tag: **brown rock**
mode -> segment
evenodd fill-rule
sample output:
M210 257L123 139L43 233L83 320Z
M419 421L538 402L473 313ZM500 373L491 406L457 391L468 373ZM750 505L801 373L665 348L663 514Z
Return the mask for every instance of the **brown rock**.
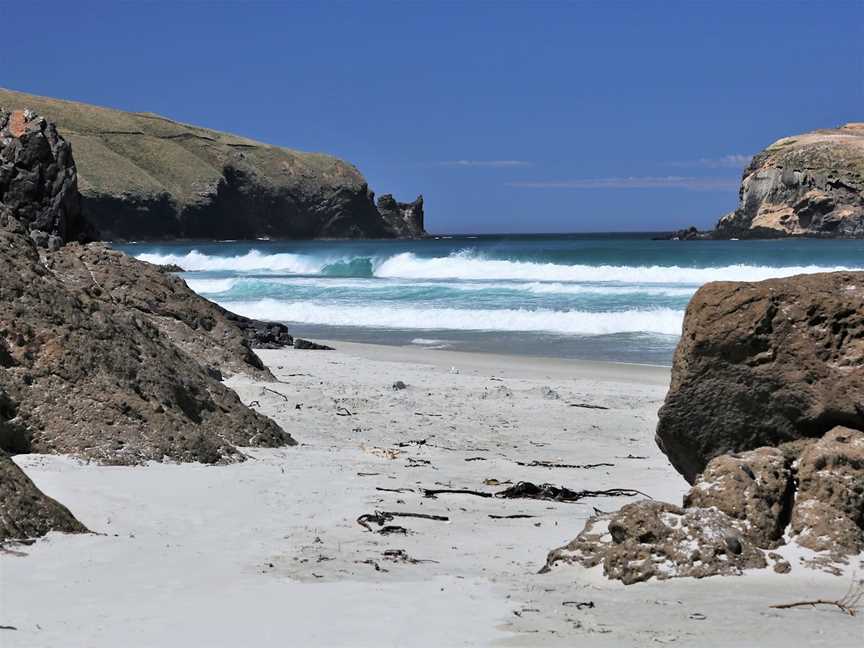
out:
M864 426L864 273L835 272L748 283L721 282L704 285L691 300L685 318L682 337L674 357L670 389L659 413L656 441L678 471L691 483L713 457L808 438L818 438L836 425Z
M615 513L598 515L589 519L583 531L569 544L549 553L545 569L549 569L558 562L577 563L589 568L602 563L605 576L630 584L654 578L661 580L676 577L701 577L740 574L746 569L766 567L766 562L762 553L747 537L741 525L713 507L684 509L664 502L643 501L626 505Z
M29 238L0 229L0 346L5 367L0 370L0 386L17 402L20 425L26 429L25 447L2 445L5 450L72 454L102 462L126 464L166 458L179 461L225 462L243 460L235 446L278 446L295 442L273 422L243 406L236 394L211 377L195 356L180 349L150 318L168 316L144 313L140 304L147 296L120 289L92 258L103 252L72 247L69 256L61 256L53 268L46 267ZM102 257L118 264L112 253ZM84 270L94 276L82 280Z
M737 455L723 455L712 460L685 497L684 504L687 508L715 508L741 524L749 540L760 548L771 548L780 543L791 512L793 493L792 475L783 452L776 448L760 448Z
M810 445L801 455L798 465L798 492L792 518L792 531L798 544L816 551L828 551L837 555L857 554L864 549L864 433L842 427L836 427L818 441Z
M66 507L42 493L5 452L0 451L0 544L4 541L30 539L40 537L52 531L71 533L84 533L89 532L70 512Z

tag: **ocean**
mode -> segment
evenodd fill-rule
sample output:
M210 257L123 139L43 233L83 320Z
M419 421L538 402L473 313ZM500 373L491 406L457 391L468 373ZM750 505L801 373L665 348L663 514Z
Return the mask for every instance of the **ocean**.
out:
M670 365L687 303L700 284L717 280L752 280L842 269L864 269L864 241L798 240L754 241L654 241L649 234L555 235L443 236L417 241L306 241L198 242L115 245L120 249L148 262L179 265L186 271L181 275L194 291L242 315L288 323L295 335L314 338L453 349L650 364Z

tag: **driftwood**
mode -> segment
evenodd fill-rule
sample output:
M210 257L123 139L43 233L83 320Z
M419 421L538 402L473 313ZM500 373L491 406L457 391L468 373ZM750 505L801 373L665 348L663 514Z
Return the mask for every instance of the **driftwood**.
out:
M428 559L417 559L409 556L405 550L399 549L391 549L389 550L385 550L382 555L386 559L395 562L400 562L412 564L427 563L438 563L439 561Z
M493 497L492 493L478 491L467 489L421 489L425 498L434 498L441 494L464 494L487 498Z
M610 408L603 406L587 403L569 403L568 405L571 407L602 410L607 410Z
M591 469L601 467L612 467L616 464L610 463L580 464L564 464L538 460L536 460L529 462L515 461L517 465L528 467L564 468L581 469Z
M341 416L351 416L353 415L351 411L344 407L340 406L341 407L338 407L336 411L336 415Z
M405 512L376 511L374 513L361 515L357 519L357 523L365 528L369 531L381 534L400 533L408 534L408 530L398 526L384 526L387 522L391 521L396 517L407 517L449 522L449 517L437 515ZM381 528L377 530L373 529L370 523L376 524Z
M537 516L526 514L522 514L500 515L491 514L487 516L492 519L522 519L533 518Z
M282 398L283 400L287 402L289 398L285 395L279 392L269 388L263 386L262 390L276 395Z
M818 599L788 603L784 604L771 605L770 607L774 609L787 609L806 606L813 607L820 605L834 606L850 616L855 616L861 607L864 599L864 584L853 582L849 589L843 597L833 600Z
M591 609L596 607L593 601L586 601L582 602L578 601L566 601L562 602L562 606L572 606L579 610L586 608Z
M415 492L415 490L411 488L394 488L376 487L376 491L389 492L400 493L411 492Z

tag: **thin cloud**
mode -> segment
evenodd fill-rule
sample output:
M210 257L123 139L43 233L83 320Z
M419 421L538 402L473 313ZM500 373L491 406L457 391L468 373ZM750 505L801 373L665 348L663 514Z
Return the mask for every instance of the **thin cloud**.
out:
M472 167L501 168L528 167L533 165L532 162L520 160L455 160L451 161L438 162L438 166L457 167L468 168Z
M667 188L694 190L724 190L738 188L738 180L727 178L708 178L673 176L649 177L617 177L552 181L531 181L506 183L511 187L535 189L669 189Z
M738 169L742 169L748 165L753 156L748 154L730 154L715 158L700 158L696 160L670 163L670 166L681 167L691 167L714 168L718 169L723 168Z

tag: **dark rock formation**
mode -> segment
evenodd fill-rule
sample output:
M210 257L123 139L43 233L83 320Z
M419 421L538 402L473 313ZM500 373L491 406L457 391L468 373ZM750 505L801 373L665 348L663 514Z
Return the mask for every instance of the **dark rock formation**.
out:
M841 238L864 238L864 123L851 123L839 128L820 130L779 140L755 156L743 174L738 209L720 219L714 234L715 238L774 238L791 236Z
M89 532L70 512L66 507L42 493L6 453L0 450L0 543L5 541L30 539L40 537L52 531L71 533L84 533Z
M294 345L294 338L288 331L288 327L282 323L256 320L230 312L217 306L222 312L225 318L239 329L245 338L249 346L254 349L276 349Z
M65 507L43 494L13 461L5 451L0 450L0 544L4 541L29 539L42 536L51 531L75 533L88 531ZM18 442L26 437L26 431L17 418L17 406L0 387L0 446Z
M656 440L677 470L691 483L711 458L725 453L775 445L801 438L818 438L838 424L864 430L864 273L836 272L749 283L709 283L697 292L687 308L681 339L674 356L670 389L659 415Z
M422 203L381 215L364 178L351 164L327 155L300 152L181 123L148 113L130 113L0 89L0 107L34 109L54 123L75 149L84 217L98 228L104 240L167 240L179 238L240 239L269 238L341 238L422 236Z
M300 350L334 350L332 347L314 342L299 338L294 338L294 348Z
M92 233L82 220L75 165L69 144L58 135L55 125L29 111L21 110L7 112L0 108L0 227L28 233L39 246L55 249L67 240L88 238Z
M398 203L391 194L384 194L377 200L377 209L387 224L396 234L400 238L418 238L425 235L424 223L423 196L419 196L413 203Z
M18 424L26 429L26 437L1 447L11 452L69 453L103 462L119 464L156 460L219 462L243 460L235 446L276 446L294 443L291 437L270 420L243 406L236 394L215 380L196 357L184 351L169 336L189 325L183 313L172 313L170 298L164 307L147 302L148 296L161 287L148 287L137 293L126 282L124 263L132 275L144 266L98 245L89 247L70 245L41 259L29 237L0 229L0 359L0 386L18 405ZM151 266L152 277L137 277L142 286L157 276L163 281L181 282ZM209 326L199 319L199 329ZM238 345L242 335L234 330Z
M694 226L684 229L671 232L661 236L654 237L653 240L708 240L713 238L713 232L709 231L700 231Z

